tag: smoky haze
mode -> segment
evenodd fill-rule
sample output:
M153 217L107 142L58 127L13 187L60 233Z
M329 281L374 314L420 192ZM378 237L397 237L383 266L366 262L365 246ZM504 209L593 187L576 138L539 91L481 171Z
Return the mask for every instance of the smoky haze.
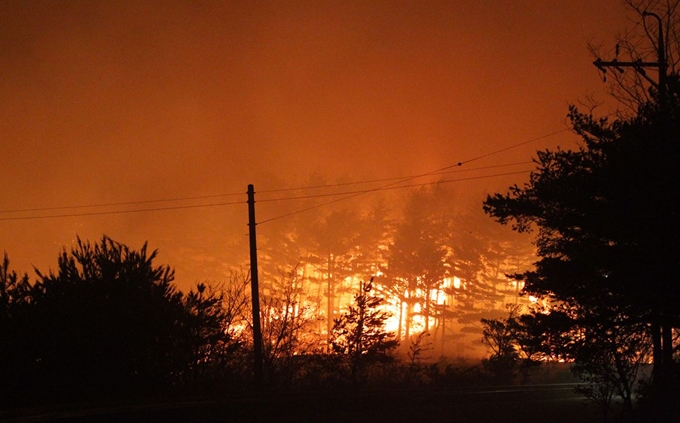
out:
M627 23L619 0L546 2L535 0L506 2L449 1L295 2L208 1L176 2L9 1L0 3L0 132L3 160L0 169L0 245L18 271L54 268L59 250L72 244L76 236L96 241L103 233L136 248L146 241L160 252L159 260L176 268L178 285L183 289L204 278L221 279L229 267L241 265L247 257L245 188L252 182L258 192L319 182L361 181L426 173L463 161L461 169L530 161L535 150L560 146L573 149L578 138L566 131L504 151L509 147L565 129L566 107L590 94L601 95L604 89L585 44L606 41ZM460 202L480 202L483 195L526 180L526 174L456 182L455 193ZM304 207L291 199L285 203L258 203L258 220L267 220ZM492 168L478 173L431 176L429 180L493 175L532 168ZM207 207L100 215L94 213L218 204ZM396 214L401 208L399 190L382 196ZM179 198L186 200L74 208L60 208ZM277 225L262 225L258 232L271 237ZM377 186L335 186L340 192ZM191 200L187 197L241 194ZM366 204L377 200L372 194L364 195Z

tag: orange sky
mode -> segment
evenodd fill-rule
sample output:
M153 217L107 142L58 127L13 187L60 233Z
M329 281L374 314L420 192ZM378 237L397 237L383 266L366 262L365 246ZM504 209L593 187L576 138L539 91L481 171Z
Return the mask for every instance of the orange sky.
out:
M566 107L590 94L604 99L604 87L586 47L588 41L613 46L615 35L631 25L619 0L407 1L82 1L0 1L0 138L2 157L0 176L0 245L18 271L54 268L60 247L70 245L76 234L93 241L105 233L137 249L145 239L160 252L159 262L176 266L179 286L185 287L202 277L221 279L229 263L215 259L215 247L246 234L247 212L245 205L127 214L12 220L32 216L127 210L133 206L49 210L37 212L5 212L11 210L129 202L244 192L244 196L209 199L203 203L245 201L246 186L252 182L258 191L299 184L317 169L332 179L347 176L356 180L418 174L464 161L565 128ZM476 161L476 167L528 160L538 148L575 147L573 134L564 133ZM492 193L526 177L483 179L474 188ZM277 209L262 202L257 213L262 220L276 215ZM196 203L146 203L136 208ZM193 265L175 263L185 252ZM193 238L191 251L183 250L183 240Z

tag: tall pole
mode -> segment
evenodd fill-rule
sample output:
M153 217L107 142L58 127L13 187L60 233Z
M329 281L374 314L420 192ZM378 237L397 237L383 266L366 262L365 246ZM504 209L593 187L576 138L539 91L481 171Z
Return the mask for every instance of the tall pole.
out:
M658 69L659 73L658 76L658 80L659 102L662 109L666 107L666 89L667 69L668 65L666 59L664 36L661 18L657 14L645 11L642 18L650 16L656 19L658 23L657 57Z
M656 19L658 23L658 29L657 52L659 67L659 85L658 89L659 97L659 106L665 123L668 118L668 105L666 81L667 75L667 66L664 42L664 36L662 28L662 20L657 14L649 12L644 12L643 16L650 16ZM664 309L661 314L660 324L657 330L661 330L661 354L655 353L655 364L657 364L657 358L662 363L663 371L656 374L661 377L664 382L668 380L666 372L673 364L673 339L672 326L667 320ZM655 347L659 347L659 343L657 339Z
M663 26L661 17L652 12L644 11L642 14L643 20L647 17L651 17L657 20L658 27L657 50L657 62L644 62L640 59L629 62L620 62L616 59L605 62L598 58L592 63L604 73L607 66L622 72L624 67L631 67L649 82L657 89L659 109L664 123L668 118L668 111L667 72L668 66L665 49ZM652 324L653 360L653 377L655 382L660 382L662 386L668 381L667 370L673 361L673 345L672 325L668 323L665 316L665 310L661 310L656 316ZM658 68L658 78L656 82L647 76L644 69L648 67Z
M658 90L659 100L659 104L662 109L665 107L667 86L667 72L668 64L666 58L663 28L662 25L662 19L655 13L645 11L642 14L643 19L650 16L656 19L658 23L657 58L657 62L646 62L639 59L632 61L620 61L616 58L611 61L604 61L600 58L596 59L593 64L604 73L606 73L606 68L613 68L622 73L625 67L633 68L640 75L654 86ZM652 80L646 73L644 68L658 68L658 77L657 81ZM617 48L617 57L618 55L618 46Z
M256 237L256 226L255 213L254 186L249 183L248 188L249 230L250 252L251 294L252 302L252 318L254 358L254 373L256 385L260 388L263 384L263 362L262 339L260 320L259 289Z

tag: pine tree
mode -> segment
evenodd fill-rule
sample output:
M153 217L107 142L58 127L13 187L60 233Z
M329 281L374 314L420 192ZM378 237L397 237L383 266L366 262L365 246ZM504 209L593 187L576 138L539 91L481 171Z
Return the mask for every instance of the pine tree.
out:
M364 372L370 364L391 361L390 351L397 347L398 343L394 334L386 331L385 324L390 315L379 308L385 299L371 293L373 289L373 278L367 283L362 282L358 293L355 294L353 303L348 306L348 310L335 320L332 333L332 347L334 352L345 356L349 365L351 381L355 386L363 380Z

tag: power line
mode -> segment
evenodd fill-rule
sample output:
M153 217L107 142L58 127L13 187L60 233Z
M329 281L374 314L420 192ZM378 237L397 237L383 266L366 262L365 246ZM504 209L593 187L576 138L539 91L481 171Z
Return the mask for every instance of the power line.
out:
M43 219L52 218L78 217L134 213L199 208L239 204L243 204L243 201L193 205L170 206L151 208L93 212L58 214L51 214L39 216L28 216L0 217L0 221ZM406 188L425 185L427 184L414 184L397 187L390 186L425 176L455 173L450 171L446 172L436 171L408 177L388 178L381 180L366 181L329 185L325 187L371 183L383 181L397 181L387 186L379 187L373 189L334 193L316 194L280 198L257 200L261 202L295 200L343 195L358 195L374 191L381 191L389 189ZM43 207L22 209L4 210L0 212L5 214L74 209L84 208L107 207L165 202L212 198L237 195L244 195L240 194L225 194L204 196L184 197L165 199L108 203L85 205L50 207ZM532 162L517 162L515 163L470 169L464 171L472 171L526 164ZM498 175L490 175L481 177L493 177ZM474 177L460 180L478 179ZM268 192L275 192L275 190L269 190Z
M422 174L410 176L387 178L355 182L350 182L313 186L267 190L261 190L257 193L269 193L313 189L326 188L347 185L393 181L402 181L404 182L426 176L431 176L444 173L458 172L456 171L449 171L449 169L460 167L468 163L479 160L528 144L554 136L558 134L572 131L568 128L564 128L556 131L499 149L485 154L438 169L434 171ZM518 162L510 164L495 165L478 168L458 170L459 171L470 171L490 168L533 163L532 161L526 161L524 162ZM257 200L260 202L270 200Z
M423 177L441 175L459 172L466 172L532 163L530 161L488 166L470 169L452 170L465 164L491 156L533 142L544 139L570 130L566 128L497 150L429 172L410 176L388 178L303 187L266 190L259 192L269 193L307 190L393 181L389 184L369 189L337 193L315 194L284 198L258 200L262 202L280 201L346 195L345 197L266 220L258 223L264 223L354 197L372 192L394 189L409 188L427 185L431 183L396 186ZM242 196L243 192L233 193L198 196L177 197L173 198L92 204L88 205L61 206L0 210L0 214L19 213L105 207L124 206L169 202L186 201L234 196ZM41 219L121 214L200 208L239 204L243 204L243 201L193 205L169 206L152 208L123 210L59 214L51 214L39 216L29 216L1 217L0 221ZM517 172L441 181L436 183L455 182L523 173Z
M260 224L312 209L320 207L340 201L356 196L374 192L408 188L420 187L434 183L435 184L447 183L489 178L493 177L525 173L529 171L519 171L506 173L480 176L451 180L442 180L434 182L396 186L392 186L404 182L406 178L400 178L398 181L388 185L365 190L338 192L340 193L311 194L309 195L259 200L259 202L269 202L319 198L343 195L348 196L300 210L284 215L262 221L257 224ZM246 204L245 200L244 201L228 202L193 205L171 206L152 208L78 213L58 214L52 214L36 216L27 216L5 217L0 218L0 221L34 220L41 219L79 217L137 213L188 209L223 206L227 205ZM14 211L18 212L56 210L69 208L65 207L27 209ZM109 205L127 205L162 201L164 200L150 200L143 202L136 202L114 203ZM70 208L88 207L89 206L75 206ZM420 176L408 178L412 180Z
M297 214L314 209L322 207L352 198L357 196L374 192L391 190L408 188L421 187L434 184L440 184L482 179L494 177L505 176L520 174L531 172L530 169L525 171L521 171L490 175L473 177L451 180L443 180L431 182L399 186L384 186L366 190L331 194L323 194L292 198L264 200L259 200L260 202L275 201L280 201L292 199L315 198L324 196L347 195L344 197L294 211L271 218L263 220L257 223L259 225Z
M0 214L20 213L63 210L108 207L123 206L181 201L186 201L234 196L242 196L243 192L211 195L180 197L161 199L119 202L65 206L38 207L32 208L0 210ZM453 166L443 168L438 171L420 175L388 178L331 184L305 187L278 189L260 191L260 193L271 193L336 187L366 184L390 181L407 181L418 177L450 174L458 172L468 172L533 163L530 161L502 164L469 169L442 171ZM137 210L109 211L67 214L61 215L49 215L45 217L65 217L134 212ZM257 200L263 202L342 195L342 193L323 194L274 199ZM172 206L148 209L141 209L140 211L170 210L175 209L204 207L201 205L193 205L191 206ZM33 217L17 217L13 218L0 218L0 220L14 220L29 219ZM224 205L233 203L216 203L216 205Z
M568 127L563 129L541 136L519 143L479 156L468 160L461 163L468 163L484 158L504 152L518 147L524 145L550 137L564 132L571 131Z
M450 169L484 158L524 145L553 136L571 130L565 127L564 129L552 132L548 134L525 141L482 155L473 158L466 161L462 161L455 164L444 167L434 171L397 180L396 182L384 186L362 191L358 191L351 193L345 197L337 199L321 204L312 206L278 216L258 222L258 224L266 223L283 218L345 200L372 192L388 189L390 186L427 176L431 176ZM526 172L516 172L512 173L488 176L489 177L516 174ZM475 178L466 178L461 180L481 179L487 177L477 177ZM428 183L424 184L414 185L416 186L422 186L430 184ZM413 187L411 186L402 186L401 188ZM445 181L448 182L455 182L453 181Z
M166 202L183 201L202 199L217 198L231 196L240 196L245 193L241 193L221 194L200 196L182 197L163 199L133 201L121 202L105 203L84 205L66 206L40 207L35 208L17 209L0 210L0 213L14 213L25 212L48 211L71 209L93 208L119 206L156 203Z
M69 206L55 206L15 209L0 210L0 214L20 213L77 209L111 207L170 202L187 201L235 196L243 196L244 192L234 193L180 197L161 199L104 203L75 205ZM415 176L404 176L402 177L397 177L369 180L303 187L278 189L267 190L259 191L259 193L271 193L326 188L382 182L400 180L409 180ZM442 172L438 173L434 172L427 175L448 174L456 172L467 172L519 165L533 163L530 161L524 161L505 164ZM258 200L261 202L274 200ZM0 220L11 220L1 218Z
M307 199L330 197L342 195L360 194L378 191L385 191L406 188L421 187L426 185L447 183L481 179L525 173L531 170L527 170L525 171L521 171L488 175L484 175L466 178L451 180L444 180L422 183L397 186L391 186L377 187L372 189L340 192L333 193L313 194L288 197L265 199L258 200L258 202L272 202Z
M173 206L155 208L123 210L79 213L32 216L8 217L0 218L0 221L23 220L29 220L55 218L77 217L106 215L123 214L146 212L150 212L185 209L213 207L240 204L246 204L245 201L232 202L216 203L195 205Z
M317 189L332 188L346 186L367 184L392 181L409 180L416 177L442 175L461 172L468 172L520 165L533 163L533 161L523 161L504 164L479 167L466 169L452 170L445 170L454 167L459 167L459 164L449 166L426 174L395 177L367 180L343 182L328 184L300 187L263 190L258 190L258 194L265 194L281 192L298 191ZM261 202L265 200L257 200Z
M357 196L385 189L385 188L433 174L456 166L462 166L461 161L455 165L448 166L434 171L421 174L406 178L403 178L389 184L371 189L352 193L344 197L320 204L312 206L272 218L264 220L257 223L260 224L267 223L276 220L321 207L352 198Z

